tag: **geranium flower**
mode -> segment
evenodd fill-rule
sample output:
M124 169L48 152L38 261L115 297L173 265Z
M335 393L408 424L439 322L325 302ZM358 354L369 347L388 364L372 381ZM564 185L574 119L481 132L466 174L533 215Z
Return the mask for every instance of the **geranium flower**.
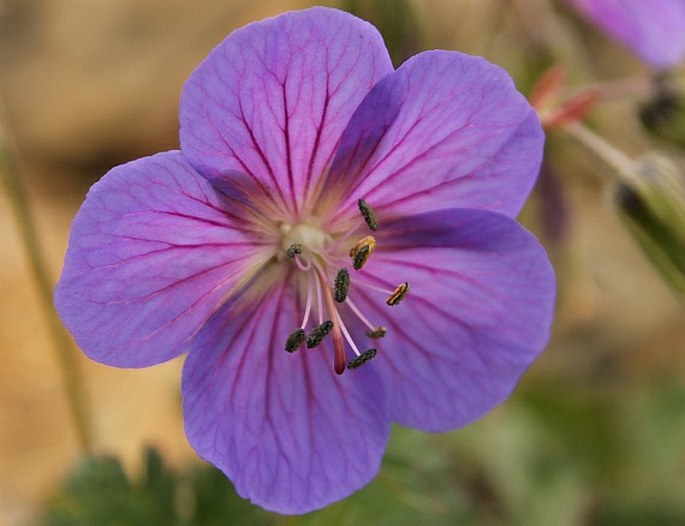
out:
M638 55L642 60L658 69L666 69L678 65L685 57L685 0L567 0L599 27Z
M150 366L188 352L183 373L184 417L187 436L198 454L225 472L241 495L266 508L284 513L303 513L342 498L369 482L378 470L392 422L431 431L451 430L475 420L509 396L519 377L547 343L555 289L552 269L540 244L513 220L535 180L541 159L543 136L536 114L503 70L479 58L448 51L422 52L394 71L382 40L373 26L339 10L315 8L250 24L227 37L189 77L181 98L181 148L116 167L91 189L73 224L63 273L56 290L56 307L85 353L99 362L122 367Z

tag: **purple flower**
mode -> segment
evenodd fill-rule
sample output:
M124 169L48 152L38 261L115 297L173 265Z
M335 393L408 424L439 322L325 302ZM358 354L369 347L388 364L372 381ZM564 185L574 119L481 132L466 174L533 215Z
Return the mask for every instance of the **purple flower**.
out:
M536 114L503 71L482 59L448 51L422 52L394 71L380 35L373 26L339 10L315 8L272 18L235 31L211 53L186 82L181 99L181 151L166 152L116 167L91 189L73 225L63 273L56 290L56 307L80 346L94 360L121 367L149 366L188 352L183 374L184 415L187 437L199 454L225 472L241 495L266 508L284 513L304 513L343 498L370 481L378 470L392 422L431 431L446 431L471 422L508 397L522 373L542 350L549 336L555 289L553 273L541 245L514 220L538 173L544 137Z
M574 6L603 30L632 50L644 61L659 69L674 67L685 58L685 0L568 0Z

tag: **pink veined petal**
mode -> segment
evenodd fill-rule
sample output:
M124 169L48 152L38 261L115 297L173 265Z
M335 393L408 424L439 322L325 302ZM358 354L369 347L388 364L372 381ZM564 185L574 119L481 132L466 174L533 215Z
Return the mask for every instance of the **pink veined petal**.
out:
M387 327L387 336L377 341L378 355L370 364L384 379L392 418L400 424L432 431L443 431L464 425L483 415L510 395L520 376L543 349L549 337L555 298L554 274L543 249L534 238L512 219L490 211L451 209L399 220L378 230L378 247L362 272L369 283L391 289L406 280L411 290L398 306L388 307L379 293L353 285L350 295L373 322Z
M296 217L303 217L303 204L330 162L345 125L362 99L379 79L393 70L386 48L378 31L370 24L342 11L320 7L286 14L249 25L234 32L213 50L187 81L181 99L181 149L194 167L212 181L226 179L225 184L238 172L249 175L260 193L270 196L277 207L284 208Z
M295 312L291 285L284 282L259 302L238 302L240 306L228 305L216 314L193 342L183 373L184 417L186 432L190 442L200 456L218 467L231 479L240 495L267 509L287 514L304 513L344 498L370 481L378 470L389 432L389 420L380 381L371 369L354 374L335 375L331 362L331 350L324 345L311 350L303 348L291 355L284 350L285 338L300 324Z
M55 292L55 305L62 319L86 354L95 360L112 365L126 367L147 366L167 360L183 352L185 343L209 317L220 302L253 263L253 256L258 249L242 229L249 224L229 210L226 199L220 194L186 162L180 152L166 152L131 162L113 169L91 188L73 223L63 271Z
M632 50L646 62L658 68L669 68L677 65L685 59L685 1L681 0L568 0L573 5L603 30Z
M515 87L507 72L483 59L450 51L430 51L416 55L378 83L360 105L344 132L325 187L327 194L342 197L341 215L354 214L358 197L363 197L379 212L407 215L441 208L462 207L489 209L513 216L518 213L537 176L541 162L544 136L536 113Z

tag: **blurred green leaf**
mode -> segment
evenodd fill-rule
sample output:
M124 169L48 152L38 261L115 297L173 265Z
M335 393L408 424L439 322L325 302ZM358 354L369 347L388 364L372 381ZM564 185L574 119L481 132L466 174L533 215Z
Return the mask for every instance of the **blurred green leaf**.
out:
M279 515L264 511L238 496L230 480L219 470L209 465L204 465L191 469L181 480L181 502L186 509L182 512L188 519L183 523L193 526L218 526L237 525L266 526L278 524Z
M134 497L134 492L118 459L107 457L87 457L78 465L65 484L64 492L51 502L47 513L46 522L49 526L124 525L134 525L141 524L150 519L147 512L142 509ZM166 513L163 518L168 519Z
M62 492L48 503L44 523L49 526L149 526L154 525L177 526L223 526L232 524L271 525L278 516L264 511L237 496L230 481L219 471L208 465L195 468L186 473L176 474L166 467L159 452L151 447L144 451L144 470L139 481L131 481L127 476L119 460L111 457L88 457L82 460L66 480Z

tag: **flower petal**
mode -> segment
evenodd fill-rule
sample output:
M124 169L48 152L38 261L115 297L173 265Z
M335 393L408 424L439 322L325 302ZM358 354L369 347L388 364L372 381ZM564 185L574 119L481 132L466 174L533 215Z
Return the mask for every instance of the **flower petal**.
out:
M372 365L383 377L391 406L391 417L401 424L433 431L447 430L464 425L479 417L509 396L519 377L542 350L548 340L554 305L555 287L553 271L542 248L534 238L512 219L490 211L451 209L398 220L377 231L378 247L362 272L370 284L392 289L400 282L408 282L411 290L398 306L388 307L376 294L358 286L349 294L373 322L387 327L387 335L377 342L378 354Z
M667 68L675 66L685 59L685 1L677 0L570 0L568 1L601 28L617 40L631 49L646 62L658 68Z
M537 176L542 156L544 136L535 112L515 87L509 75L503 70L480 58L449 51L428 51L415 56L378 83L360 105L344 132L325 189L333 195L343 194L342 213L354 213L357 198L364 197L378 212L389 206L394 214L414 214L441 208L464 207L489 209L513 216L519 211Z
M257 249L238 226L240 219L229 213L226 199L186 163L180 152L167 152L116 167L93 186L73 223L63 272L55 291L55 305L62 319L86 354L98 361L117 366L136 367L162 362L181 353L186 340L195 333L252 262Z
M221 469L233 482L240 495L269 510L290 514L307 512L345 497L371 480L378 470L389 432L389 422L380 380L371 369L338 376L333 372L331 353L324 345L311 350L303 349L291 354L284 351L285 338L300 322L295 316L289 284L283 283L261 302L227 306L218 312L193 342L183 373L184 415L187 436L198 454Z
M349 14L334 9L313 8L305 11L287 13L271 19L249 25L234 32L215 48L187 81L181 99L181 146L190 162L208 179L231 179L237 171L253 176L263 192L270 194L295 213L301 213L302 204L331 160L345 125L362 99L380 78L392 71L392 65L381 37L373 26Z

